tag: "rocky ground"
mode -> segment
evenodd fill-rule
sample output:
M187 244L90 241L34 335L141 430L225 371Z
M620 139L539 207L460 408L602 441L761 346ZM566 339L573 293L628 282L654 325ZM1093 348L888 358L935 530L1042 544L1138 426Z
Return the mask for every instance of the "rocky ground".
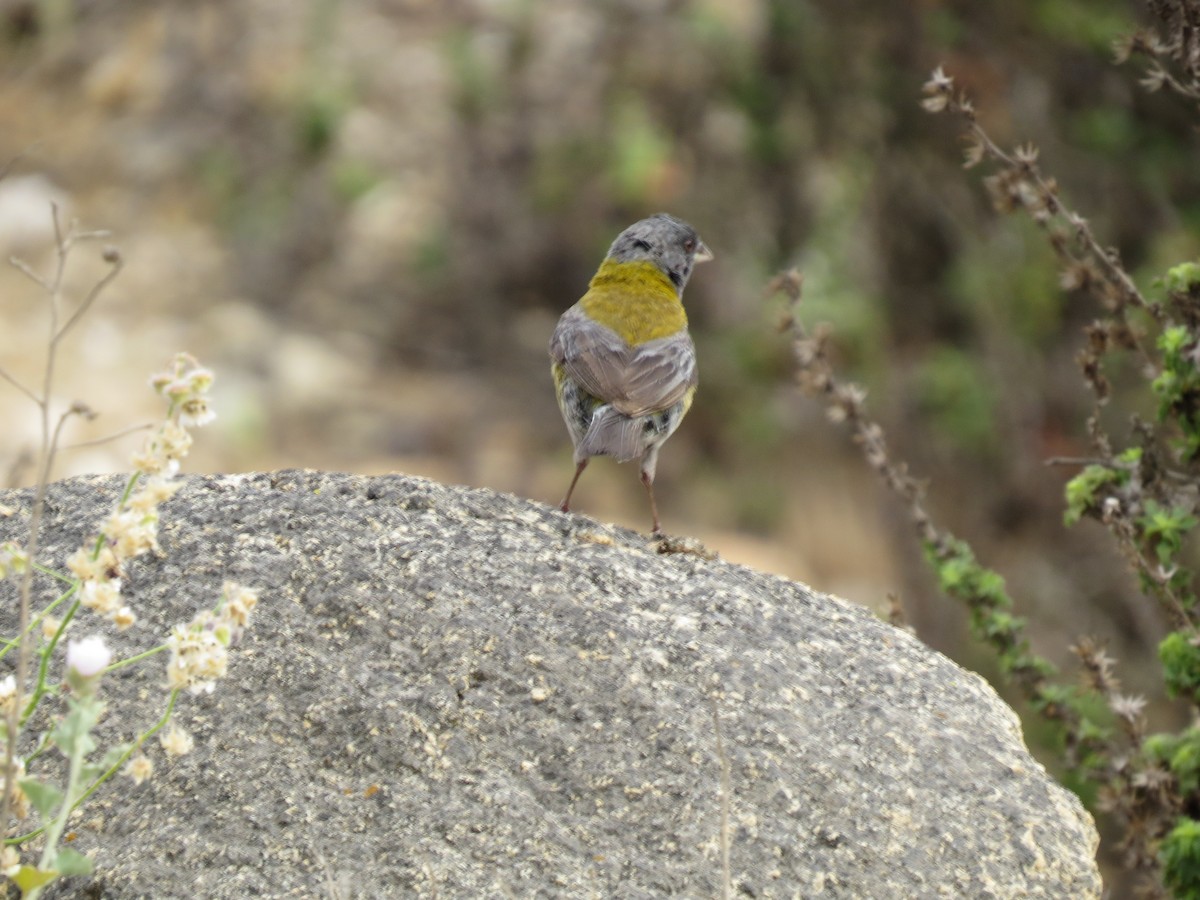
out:
M215 692L183 698L176 714L197 748L172 763L150 742L156 775L137 787L123 778L104 786L72 824L71 846L94 857L96 875L68 883L50 895L112 898L241 897L721 896L723 888L760 897L1099 897L1095 828L1076 797L1053 781L1025 750L1016 717L982 680L854 605L773 576L650 543L642 536L489 491L456 489L402 475L371 478L290 471L246 476L193 477L162 509L161 556L132 563L125 592L141 623L110 641L124 657L211 604L226 578L259 587L262 599ZM44 558L56 561L75 548L121 490L120 478L89 478L57 483L50 494ZM96 733L101 742L127 739L159 715L165 698L161 657L104 677L109 710ZM30 493L0 493L13 515L0 520L0 539L21 533ZM104 630L83 613L73 634Z

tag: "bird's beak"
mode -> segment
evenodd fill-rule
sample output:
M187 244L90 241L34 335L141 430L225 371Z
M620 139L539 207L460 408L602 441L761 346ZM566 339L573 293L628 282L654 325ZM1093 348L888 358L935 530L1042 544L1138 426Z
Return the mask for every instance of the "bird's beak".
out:
M698 245L694 254L694 261L698 263L712 260L714 256L711 250L701 241Z

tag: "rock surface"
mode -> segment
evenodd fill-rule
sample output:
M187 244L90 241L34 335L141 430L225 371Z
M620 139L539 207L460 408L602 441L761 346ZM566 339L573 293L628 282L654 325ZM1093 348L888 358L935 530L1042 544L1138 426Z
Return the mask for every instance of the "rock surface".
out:
M137 559L125 584L140 624L112 641L125 655L154 644L169 626L212 604L226 578L262 588L255 620L214 693L184 697L175 715L197 740L192 754L169 762L153 742L154 779L137 786L123 777L102 787L73 824L75 848L93 855L97 874L63 883L48 896L135 897L721 897L724 835L734 894L761 897L906 898L1099 897L1095 828L1080 803L1028 755L1015 716L981 679L854 606L782 579L690 554L658 555L644 537L512 497L398 476L368 478L302 471L194 478L162 509L161 556ZM119 496L122 478L65 480L51 488L42 560L60 565ZM162 712L163 658L105 676L110 709L98 732L101 741L126 740ZM0 541L21 536L30 492L0 492ZM73 635L108 629L83 613ZM12 582L2 582L0 595L11 630Z

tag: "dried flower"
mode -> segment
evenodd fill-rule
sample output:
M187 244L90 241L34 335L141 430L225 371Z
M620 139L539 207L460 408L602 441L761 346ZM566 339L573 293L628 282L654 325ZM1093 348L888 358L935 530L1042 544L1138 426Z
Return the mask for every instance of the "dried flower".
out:
M1134 45L1134 37L1130 35L1125 35L1113 41L1112 46L1114 62L1119 65L1127 61L1130 57L1133 51Z
M1162 88L1166 80L1167 76L1167 72L1155 63L1147 71L1144 77L1138 81L1148 92L1156 92Z
M117 560L111 549L106 545L102 547L99 553L95 553L91 547L92 541L89 545L76 550L66 561L67 566L74 575L82 581L102 579L106 577L117 568Z
M169 756L174 757L185 755L193 750L194 742L191 736L181 728L172 723L169 729L160 736L160 743L164 750Z
M187 689L194 693L213 691L216 679L225 676L228 659L228 647L239 638L242 630L248 623L252 610L259 600L255 590L226 582L221 600L214 611L202 611L188 625L179 625L173 628L167 642L171 655L167 671L168 686L172 690Z
M258 601L258 591L231 583L226 583L224 590L225 601L222 610L230 623L239 628L243 628L248 624L250 615Z
M181 403L179 421L184 427L202 427L212 422L216 417L215 412L210 408L206 399L199 397L191 397Z
M967 169L973 168L982 162L986 154L986 146L978 136L971 135L967 137L968 145L964 152L964 162L963 167Z
M20 868L20 855L17 849L12 846L5 845L0 850L0 873L10 878L15 877Z
M83 581L80 592L80 601L83 606L107 618L117 611L121 605L121 579L117 578L94 580Z
M1141 716L1147 704L1146 698L1139 696L1117 695L1112 700L1110 705L1114 713L1123 719L1134 724Z
M140 785L151 777L153 772L153 764L151 760L140 752L139 754L130 759L125 768L125 774L131 778L136 785Z
M1027 166L1031 166L1037 161L1039 154L1038 148L1033 143L1026 143L1015 148L1014 153L1014 158L1020 163Z
M158 516L154 511L142 512L127 509L119 509L110 515L101 528L102 535L107 538L118 560L131 559L157 547L157 530Z
M225 675L227 666L227 650L213 630L207 627L211 621L211 613L204 612L188 626L175 626L167 640L171 655L167 670L168 686L171 690L187 689L193 693L212 692L215 686L215 680Z
M174 422L185 427L197 427L210 423L215 417L215 413L210 409L204 396L211 387L215 377L212 371L200 365L194 357L184 352L175 356L169 369L152 377L150 385L170 402L168 417Z
M67 566L81 582L80 601L82 605L110 619L121 629L130 627L137 619L133 611L121 602L119 576L126 561L158 548L158 506L173 495L181 486L172 480L179 470L179 462L190 450L192 439L186 426L204 424L214 417L203 395L213 383L213 374L188 354L177 354L168 370L154 375L150 383L155 390L170 401L167 417L145 440L143 446L132 458L133 465L144 478L139 489L115 507L100 529L100 540L91 538L68 558Z
M29 816L31 808L28 796L19 783L26 778L26 771L24 761L17 757L13 762L14 774L14 783L12 795L12 811L18 818L23 819ZM0 766L0 793L5 789L5 779L2 766Z
M16 701L16 684L15 677L11 674L0 680L0 713L7 715L11 712Z
M182 485L178 482L171 481L158 475L146 479L139 490L132 495L127 502L126 506L131 510L143 513L148 513L152 511L160 504L171 498L179 489Z
M940 65L932 74L930 80L923 85L922 90L926 97L922 102L922 107L932 113L940 112L946 109L952 96L953 79L946 75Z

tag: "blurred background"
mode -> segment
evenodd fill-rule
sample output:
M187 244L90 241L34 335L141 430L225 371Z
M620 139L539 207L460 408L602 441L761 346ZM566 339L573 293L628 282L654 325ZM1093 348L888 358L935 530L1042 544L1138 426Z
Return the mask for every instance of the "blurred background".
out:
M1137 65L1114 66L1111 43L1137 26L1142 4L1117 0L859 0L355 0L0 1L0 235L0 250L46 272L53 264L50 201L121 249L127 267L65 346L58 400L83 399L102 415L68 437L81 442L159 415L146 378L184 348L215 369L217 422L198 434L190 471L241 471L303 466L363 473L406 472L557 503L572 473L570 446L553 399L545 346L558 315L579 297L613 237L633 220L663 209L691 221L717 256L695 273L685 296L699 353L701 389L691 414L660 457L657 493L667 531L697 536L722 555L882 610L895 592L922 638L975 670L995 674L967 639L964 618L936 594L907 521L839 427L795 389L779 305L763 289L783 266L805 272L804 319L833 323L842 373L863 383L896 453L930 481L930 505L943 524L973 543L981 561L1005 573L1039 651L1066 662L1068 643L1085 632L1106 638L1118 659L1143 660L1163 629L1097 527L1062 527L1062 486L1075 469L1045 466L1046 457L1085 455L1090 397L1073 362L1092 301L1061 289L1053 257L1033 225L992 211L978 169L964 173L956 124L920 110L921 85L939 64L975 97L984 124L1001 144L1037 143L1043 167L1148 289L1153 277L1200 252L1200 172L1195 110L1139 87ZM34 384L44 350L46 297L14 267L0 266L0 366ZM601 460L587 470L575 499L578 511L645 531L650 521L636 469ZM0 478L27 485L38 432L33 404L0 383ZM138 437L64 453L57 474L124 470ZM103 270L100 241L74 253L66 282L77 299ZM1135 667L1124 671L1129 690L1150 690L1158 675Z

